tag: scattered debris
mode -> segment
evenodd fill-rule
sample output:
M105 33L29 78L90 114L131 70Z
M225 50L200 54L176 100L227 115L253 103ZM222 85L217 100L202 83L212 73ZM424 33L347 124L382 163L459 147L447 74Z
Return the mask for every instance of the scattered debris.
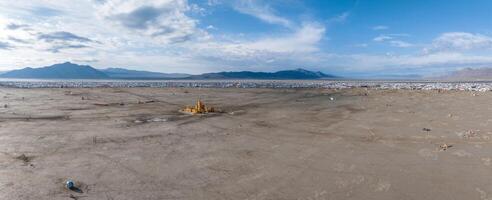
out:
M449 148L453 147L453 145L449 145L445 143L440 145L439 146L439 150L441 151L445 151Z
M76 200L81 199L79 198L88 197L86 196L76 196L72 194L71 195L70 193L69 198Z
M155 100L151 100L145 101L138 100L137 103L140 104L153 103L155 102Z
M137 119L133 121L133 123L138 124L148 123L153 122L166 122L169 120L165 118L160 118L156 117L154 118L146 118L148 119L142 118L137 118Z
M13 115L15 116L5 117L1 117L1 119L19 120L24 120L28 121L33 120L69 120L71 116L67 115L49 115L31 116L33 115L25 116L18 116Z
M111 104L107 103L93 103L93 105L100 106L108 106Z
M65 91L64 94L68 96L77 96L84 95L82 93L78 93L71 91Z
M243 110L239 110L235 111L229 112L230 115L238 115L243 114L246 112Z
M22 154L19 156L15 157L15 158L24 162L24 164L27 164L31 161L33 157L29 156L24 155L26 154Z
M126 105L122 102L118 103L93 103L93 105L100 106L112 106L119 105L121 106Z
M71 189L75 188L75 183L70 179L68 179L65 183L65 187L70 190L73 190Z
M391 185L391 183L387 181L382 180L378 180L378 182L375 189L376 192L386 192L390 189Z
M166 122L167 120L168 119L160 118L153 118L146 121L149 122Z
M69 179L65 181L65 187L69 190L74 191L72 192L83 193L83 191L78 187L76 185L74 181L70 179ZM77 199L83 196L77 196L71 195L70 198Z
M474 137L478 135L478 131L470 130L469 130L465 132L464 136L465 138L469 138Z
M431 129L427 128L422 128L422 131L426 131L427 132L431 131Z
M474 138L479 136L479 130L468 130L464 132L461 132L457 133L457 135L463 138L467 139Z
M188 106L181 110L183 112L189 113L192 114L200 114L211 113L215 112L215 111L214 107L208 107L204 104L203 104L201 100L197 100L197 101L195 106Z

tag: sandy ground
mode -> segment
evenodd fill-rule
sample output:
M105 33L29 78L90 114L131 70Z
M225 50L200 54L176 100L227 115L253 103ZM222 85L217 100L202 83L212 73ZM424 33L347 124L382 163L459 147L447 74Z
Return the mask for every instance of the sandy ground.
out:
M109 200L130 199L293 199L308 200L335 199L482 199L492 199L492 147L490 139L492 135L492 93L417 91L387 91L355 89L339 91L320 90L220 89L157 89L153 88L93 89L14 89L0 88L0 199L105 199ZM212 115L193 116L177 112L182 106L193 104L197 97L225 112ZM63 182L69 178L75 180L80 192L64 189Z

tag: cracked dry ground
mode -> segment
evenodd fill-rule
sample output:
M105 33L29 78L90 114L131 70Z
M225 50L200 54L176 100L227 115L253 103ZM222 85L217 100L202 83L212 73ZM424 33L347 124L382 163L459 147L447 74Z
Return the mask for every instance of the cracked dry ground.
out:
M0 88L0 199L251 199L433 199L492 199L492 160L490 138L492 131L492 93L380 90L349 89L340 91L317 89L290 90L254 89L113 88L80 89L22 89ZM193 116L177 112L185 105L193 104L197 98L218 108L224 112L209 115ZM82 192L78 193L64 188L63 182L69 178L74 180Z

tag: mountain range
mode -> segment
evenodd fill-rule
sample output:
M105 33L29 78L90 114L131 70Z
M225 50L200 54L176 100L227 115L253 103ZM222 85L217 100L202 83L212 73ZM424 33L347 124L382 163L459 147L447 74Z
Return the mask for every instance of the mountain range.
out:
M252 79L250 78L259 79L314 79L333 78L337 78L337 76L325 74L321 72L315 72L302 69L297 69L293 70L286 70L274 72L254 72L248 71L230 72L207 73L199 75L193 75L187 78L194 79Z
M315 72L302 69L288 70L273 72L253 72L249 71L231 72L226 72L208 73L197 75L193 75L178 73L164 73L144 71L132 70L121 68L108 68L99 70L87 65L80 65L68 62L66 62L44 67L36 68L27 67L27 68L0 73L0 78L11 78L46 79L318 79L337 78L337 76L321 73L323 72Z
M79 65L68 62L64 63L56 64L53 65L39 68L34 68L28 67L18 70L14 70L6 72L0 75L0 77L5 78L26 78L49 79L104 79L109 77L108 75L90 66L86 65Z
M135 70L130 70L122 68L108 68L100 70L111 78L118 79L156 79L177 78L185 78L190 76L189 74L179 73L164 73L154 72Z
M443 76L438 77L438 79L451 80L492 80L492 68L465 68L463 69L457 70L449 73Z

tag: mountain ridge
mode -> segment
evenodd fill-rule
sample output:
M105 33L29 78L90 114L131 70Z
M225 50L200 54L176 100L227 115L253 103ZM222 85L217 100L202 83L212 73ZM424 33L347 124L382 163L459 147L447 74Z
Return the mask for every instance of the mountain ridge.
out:
M319 71L315 72L299 68L294 70L283 70L275 72L261 72L243 71L233 72L235 71L223 72L207 73L199 75L194 75L188 78L190 79L249 79L253 77L256 79L312 79L335 78L339 78L333 75L325 74Z
M453 71L445 75L437 77L437 79L450 80L492 80L492 68L490 67L476 68L471 68L467 67L469 68L465 68Z
M80 65L69 62L66 62L38 68L27 67L22 69L9 71L2 74L0 74L0 78L19 78L48 79L184 79L188 80L199 79L318 79L339 78L336 76L323 73L319 71L311 71L299 68L292 70L283 70L275 72L266 72L238 71L206 73L198 75L193 75L177 73L165 73L126 69L122 68L116 68L96 69L88 65Z
M111 78L124 79L133 79L138 78L147 79L151 79L156 78L154 79L167 78L183 78L191 76L189 74L179 73L165 73L155 72L140 70L133 70L122 68L117 67L113 67L111 68L110 68L103 69L99 70L106 74Z
M0 74L0 77L5 78L28 78L51 79L83 79L87 78L94 79L99 79L110 78L106 74L88 65L79 65L68 62L60 63L38 68L34 68L28 67L22 69L9 71L2 74Z

